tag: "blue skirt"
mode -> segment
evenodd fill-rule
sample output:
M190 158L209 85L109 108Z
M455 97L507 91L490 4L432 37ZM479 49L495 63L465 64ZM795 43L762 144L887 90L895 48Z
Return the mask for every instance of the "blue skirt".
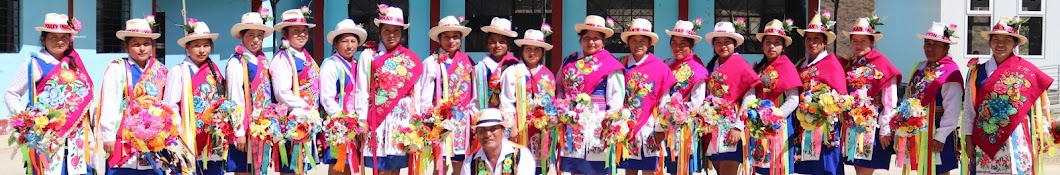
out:
M882 144L878 140L874 142L873 152L871 156L871 160L852 159L854 161L844 161L848 165L852 165L856 167L862 167L876 169L888 169L891 165L891 156L895 152L892 147L885 147L881 145ZM879 129L874 133L878 135Z
M588 161L584 159L577 158L561 157L560 169L564 172L575 174L610 174L610 168L607 167L604 161Z
M323 164L327 164L332 165L336 163L337 162L337 158L331 153L331 147L328 147L324 149L321 156L320 156L322 161L320 162Z
M715 161L732 161L743 162L743 160L747 158L743 155L744 150L743 141L739 141L737 145L735 152L719 153L712 155L709 156L710 160Z
M250 168L249 164L247 157L247 152L238 150L239 149L235 149L234 144L229 146L234 149L229 149L227 161L227 172L249 172L249 168Z
M378 157L378 166L377 168L376 163L373 159L377 157L366 156L364 159L364 166L382 171L400 170L408 167L408 156L392 156Z
M458 161L460 162L464 161L466 157L465 154L454 154L452 158L451 156L449 159L451 161Z
M279 172L282 173L295 173L294 167L290 167L292 166L289 161L287 164L280 165ZM294 143L290 142L285 142L287 143L284 143L287 149L288 157L292 162L295 161L293 157L293 152L294 148L293 147ZM305 166L306 170L306 171L310 170L316 165L309 164L309 162L305 162L304 168ZM319 156L318 155L314 153L314 155L310 155L316 157L314 158L319 158ZM277 164L281 164L283 163L277 162Z
M787 116L787 122L788 136L787 134L788 154L785 156L788 160L788 167L790 167L785 174L790 174L794 173L793 168L794 170L794 156L799 148L797 144L797 139L801 139L795 134L795 125L797 121L794 116L794 114ZM771 169L769 168L760 168L756 167L754 172L764 175L768 175Z
M633 170L638 170L655 171L657 168L658 157L657 156L653 157L643 157L639 160L629 159L621 161L618 168L622 169Z
M819 175L844 175L843 164L839 150L833 147L825 145L821 147L821 151L820 160L810 161L803 161L795 162L795 172L800 174Z
M956 148L955 149L956 139L955 134L950 134L947 138L944 144L943 149L940 153L941 165L936 165L936 174L945 173L958 168L959 164L959 160Z
M223 161L208 161L204 166L201 160L197 160L196 163L196 175L224 175L226 172L226 163Z
M107 175L153 175L157 174L155 170L142 170L123 168L111 168L107 170Z

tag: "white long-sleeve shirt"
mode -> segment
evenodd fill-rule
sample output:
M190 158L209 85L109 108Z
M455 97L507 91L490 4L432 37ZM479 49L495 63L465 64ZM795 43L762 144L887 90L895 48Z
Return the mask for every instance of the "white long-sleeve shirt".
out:
M179 110L184 109L178 104L185 103L192 103L192 102L183 102L184 93L191 90L183 88L186 87L185 82L190 82L190 80L183 79L186 77L191 78L199 71L199 67L189 58L185 58L185 60L177 65L170 68L167 76L166 87L171 87L166 89L163 98L163 104L172 107L172 109ZM226 158L216 155L210 155L205 159L211 161L223 160ZM193 118L196 116L181 116L182 119ZM195 112L185 112L183 113L177 113L178 115L191 114ZM193 76L183 76L190 73ZM188 125L191 123L184 123L180 125ZM198 86L192 85L194 89ZM182 126L182 129L187 128ZM186 131L189 132L196 132L194 131ZM208 69L203 71L209 71Z
M516 146L516 144L505 140L501 145L500 149L500 153L496 161L493 165L488 165L489 174L496 175L501 174L503 167L505 156L518 152L519 156L518 162L512 162L515 164L514 169L518 175L535 175L536 163L532 153L527 147ZM485 153L483 151L486 149L480 149L473 154L468 161L464 161L462 165L463 169L461 172L462 175L470 175L476 170L471 167L474 160L482 160L487 163L490 163Z
M472 76L478 77L477 72L483 71L487 71L492 73L489 75L496 74L501 74L504 72L495 72L498 67L499 63L492 58L488 53L481 61L474 66L474 72ZM479 88L472 87L472 99L470 105L475 109L477 109L479 105L479 98L491 98L489 97L480 97L481 92L477 92ZM487 89L489 85L490 77L485 77L486 79L480 81L487 81L482 83ZM511 113L514 111L507 111L501 110L507 113ZM480 83L475 82L474 81L473 86ZM495 91L499 91L502 89L492 89ZM477 79L472 79L475 81ZM487 104L489 99L487 99Z
M125 99L124 88L127 86L126 81L132 81L128 75L126 65L122 64L117 64L111 63L105 72L102 82L100 97L100 132L104 142L112 142L116 141L119 123L124 116L122 113L122 103L127 103L127 100L133 99ZM126 168L143 170L152 169L152 166L139 166L140 163L135 159L131 159L120 166L122 168ZM138 69L142 72L145 72L144 68L136 64L136 62L131 60L123 61L134 69ZM147 77L141 76L141 79Z
M964 101L964 108L962 126L960 127L963 134L968 136L972 135L974 127L975 129L974 123L978 112L975 108L974 100L972 99L976 94L972 91L965 91L965 97L970 97L966 100L962 100ZM984 69L987 77L993 74L997 68L998 64L992 59L987 61L978 69ZM968 72L968 76L969 75L977 74L977 72ZM976 86L973 84L968 84L968 86Z
M521 91L526 90L532 85L528 84L531 77L531 70L528 69L524 63L518 63L520 64L513 65L502 72L501 82L500 103L499 108L503 111L515 111L517 99L517 94ZM516 89L517 83L523 82L524 89ZM541 66L532 71L540 70Z
M338 89L337 83L346 77L340 77L340 73L350 76L350 81L353 81L355 91L352 97L354 101L353 112L359 115L365 115L367 111L367 107L359 104L357 99L366 98L367 93L360 91L356 91L361 84L366 84L366 82L358 81L359 74L356 76L351 76L361 64L371 64L370 61L362 60L357 60L353 63L350 63L340 58L330 57L324 60L320 69L321 91L320 93L321 97L321 104L328 116L334 115L343 111L344 107L342 102L337 101L338 94L344 90ZM357 67L349 67L355 70L348 70L344 64ZM358 57L358 59L362 59L365 57Z
M895 76L880 92L879 97L883 97L881 101L882 108L879 114L881 114L877 120L880 135L888 136L892 135L890 127L887 127L895 114L894 112L897 105L898 99L897 85L900 80Z
M292 109L301 108L309 105L307 102L294 94L293 89L296 85L297 76L296 72L297 68L292 66L304 66L302 65L292 65L292 63L296 63L294 59L299 59L308 62L315 61L307 58L302 58L304 54L299 51L288 50L286 54L279 54L275 55L271 62L270 67L271 80L275 99L279 103L287 106ZM297 58L291 58L292 56Z
M228 98L234 102L238 106L244 106L244 110L250 111L249 107L245 100L245 92L255 90L253 89L244 89L245 84L244 83L245 79L251 79L245 76L257 76L255 75L246 75L244 70L248 69L243 66L241 60L234 57L229 60L225 69L225 77L227 93ZM246 134L246 129L250 126L241 126L239 127L234 127L236 137L244 137ZM248 66L252 66L252 64L261 64L256 56L252 56L247 60ZM243 115L233 115L232 121L243 121ZM264 71L263 69L258 71Z
M423 87L419 93L421 96L416 99L419 105L418 108L422 111L429 111L435 103L435 89L441 81L442 74L446 74L446 67L442 64L452 64L453 59L446 60L444 63L439 63L434 54L432 54L422 61L424 67L423 72L420 76L422 79L427 80L422 82ZM472 99L471 105L473 109L477 108L474 99ZM473 71L471 75L475 75ZM473 93L472 98L475 96Z
M41 72L41 68L33 58L29 58L25 63L20 66L15 68L15 75L11 81L8 88L7 88L4 96L6 107L13 113L19 113L25 110L27 106L27 103L22 101L23 97L29 89L31 83L35 83L40 80L45 72ZM61 62L52 56L46 50L42 49L37 54L41 60L48 64L56 65ZM31 81L25 78L32 74ZM30 64L32 64L34 68L27 70Z

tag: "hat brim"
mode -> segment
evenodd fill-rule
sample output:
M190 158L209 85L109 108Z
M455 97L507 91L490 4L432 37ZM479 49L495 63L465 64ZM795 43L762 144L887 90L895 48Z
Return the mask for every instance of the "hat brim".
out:
M518 46L523 47L526 45L541 47L545 50L547 51L552 49L553 47L553 45L543 42L531 40L522 39L518 39L513 42Z
M143 33L135 32L121 31L117 31L115 35L117 38L124 41L126 38L131 37L138 37L155 39L159 38L162 34L154 33Z
M469 35L472 29L468 27L458 26L437 26L439 27L434 27L429 30L429 37L432 41L439 42L440 42L438 36L442 33L450 31L457 31L461 33L463 38Z
M704 39L708 41L709 42L713 41L714 38L719 37L727 37L732 38L737 41L736 45L737 47L743 44L745 39L743 36L735 33L716 32L712 32L705 35Z
M56 30L50 29L43 27L35 27L35 30L40 32L59 33L75 34L79 33L78 31L70 30Z
M937 38L931 37L929 37L925 35L921 34L917 34L917 37L921 39L928 40L932 40L941 42L951 44L949 45L957 44L957 41L949 41Z
M980 33L983 38L987 40L990 40L990 35L998 34L999 35L1004 35L1013 36L1019 38L1019 44L1017 45L1023 45L1027 43L1028 43L1028 39L1024 36L1016 34L1013 34L1005 32L1004 32L984 31Z
M868 36L873 37L875 41L877 41L882 40L883 36L881 33L874 33L856 32L852 32L842 31L842 34L848 36L848 38L852 38L852 35L864 35Z
M361 44L365 43L367 33L364 29L356 28L351 28L349 29L345 29L335 30L328 33L326 37L327 37L327 41L329 44L333 44L334 39L339 36L343 34L353 34L357 36L359 40L358 40Z
M220 34L213 33L211 34L203 34L188 36L178 39L178 45L182 47L182 48L186 48L186 44L189 42L200 39L209 39L212 41L216 41L219 35Z
M377 26L382 27L381 25L384 24L399 26L402 26L403 28L403 29L407 30L410 25L408 24L394 23L386 21L382 21L378 19L373 19L374 24Z
M296 23L286 22L282 22L277 24L272 28L277 32L280 32L282 35L284 27L297 26L306 26L309 28L313 28L317 25L313 24L308 24Z
M797 31L800 35L805 37L805 33L807 32L816 33L822 33L826 35L827 44L830 44L834 42L836 38L836 34L835 34L831 32L827 32L816 30L811 30L797 29Z
M251 24L240 23L233 25L233 26L230 31L232 36L237 39L242 39L240 32L244 30L260 30L264 31L264 36L262 37L267 37L271 36L274 32L274 29L270 27L263 24Z
M628 38L632 36L641 35L651 38L652 43L650 44L654 46L657 43L659 39L658 35L652 32L623 32L620 34L620 38L623 42L628 43Z
M583 24L577 24L574 26L576 33L580 33L585 30L589 30L601 32L605 35L605 38L609 38L613 36L614 32L612 29L599 27L594 27Z
M789 46L792 44L793 40L788 36L776 34L769 34L763 33L759 33L757 34L756 35L756 39L759 41L763 41L764 37L767 36L777 36L785 39L785 46Z
M485 26L480 28L483 32L490 33L494 33L498 34L512 38L516 38L518 35L518 33L514 31L506 31L496 27L490 26Z
M665 30L668 35L682 37L689 38L693 39L693 42L700 42L703 38L700 36L696 35L692 35L681 33L673 32L669 30Z

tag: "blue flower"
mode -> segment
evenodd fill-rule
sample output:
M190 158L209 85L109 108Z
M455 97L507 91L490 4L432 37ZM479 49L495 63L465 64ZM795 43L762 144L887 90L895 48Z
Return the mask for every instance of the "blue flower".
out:
M87 96L90 90L88 87L83 86L78 88L77 89L75 92L77 95L82 97Z
M233 101L229 100L227 100L223 102L220 107L219 106L220 111L233 111L236 106L236 105Z
M157 86L153 83L145 83L144 85L145 89L145 93L150 96L157 96L159 92L159 90Z
M64 93L62 88L57 88L54 86L48 86L44 88L43 93L38 96L38 102L48 107L53 107L58 106L65 102Z
M463 120L464 118L464 116L463 112L460 111L455 108L452 109L452 114L454 115L453 119L454 118L458 120Z
M760 103L761 108L769 108L773 107L773 102L770 100L761 100Z
M757 120L759 117L759 115L757 111L755 110L748 110L747 113L747 118L751 120Z
M988 109L991 115L991 118L1002 118L1009 117L1011 114L1015 109L1006 100L999 98L995 98L988 101L987 102L987 111Z
M200 113L204 111L207 105L205 101L202 97L194 97L193 100L194 111L196 112L200 112Z
M211 92L211 90L212 86L207 83L202 83L204 84L200 84L199 89L200 92L202 93L206 93Z

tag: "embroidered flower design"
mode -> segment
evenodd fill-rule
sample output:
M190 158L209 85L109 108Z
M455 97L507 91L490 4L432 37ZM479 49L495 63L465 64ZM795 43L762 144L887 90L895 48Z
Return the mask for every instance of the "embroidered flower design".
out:
M727 77L725 74L721 73L715 73L713 74L712 74L710 79L708 80L707 85L709 87L710 95L712 95L716 97L723 97L728 91L729 93L729 85L725 84Z
M775 89L776 88L779 81L779 74L775 67L771 65L765 67L759 74L763 87L762 92L768 93Z

